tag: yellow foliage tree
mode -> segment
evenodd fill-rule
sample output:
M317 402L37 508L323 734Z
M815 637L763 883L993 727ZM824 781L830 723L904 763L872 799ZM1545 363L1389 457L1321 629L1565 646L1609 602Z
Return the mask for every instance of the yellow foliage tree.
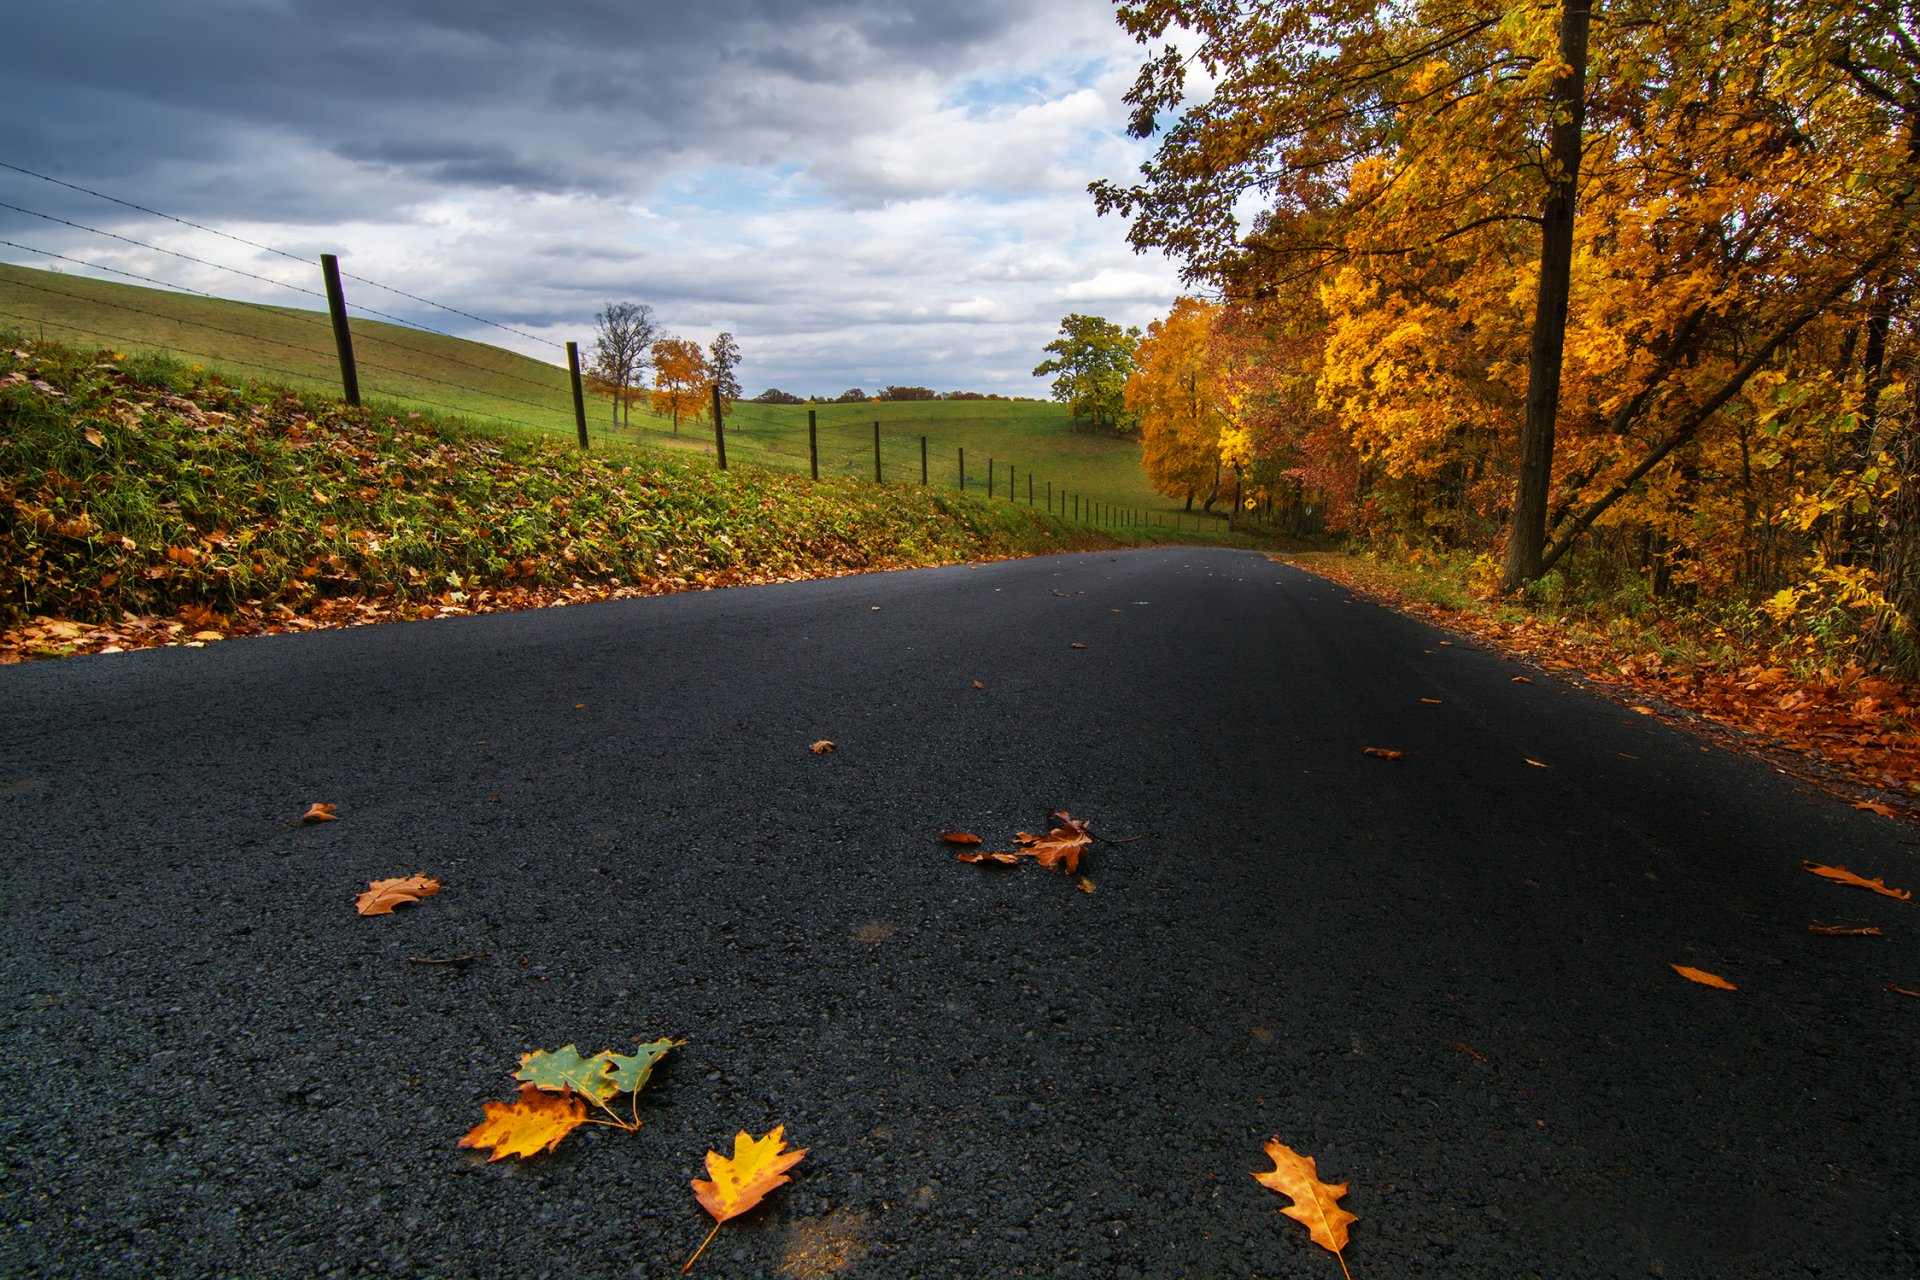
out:
M1143 443L1142 463L1150 483L1157 492L1183 500L1190 511L1195 497L1204 494L1207 510L1216 499L1222 461L1220 437L1229 423L1225 386L1209 342L1217 308L1191 297L1177 299L1169 316L1150 325L1135 354L1136 369L1123 388L1126 409L1138 415Z
M650 407L655 415L671 418L675 434L683 419L698 423L707 415L713 378L706 354L698 344L686 339L667 338L659 341L653 346L654 388L650 397Z

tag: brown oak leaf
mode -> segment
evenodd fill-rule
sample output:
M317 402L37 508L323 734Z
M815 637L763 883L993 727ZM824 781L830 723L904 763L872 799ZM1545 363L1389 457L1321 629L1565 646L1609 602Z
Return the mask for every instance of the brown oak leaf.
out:
M1349 1240L1348 1226L1358 1218L1337 1203L1348 1191L1348 1184L1329 1184L1319 1180L1314 1158L1299 1154L1276 1137L1265 1143L1264 1152L1276 1163L1273 1171L1255 1172L1251 1175L1267 1187L1289 1197L1294 1202L1280 1211L1308 1227L1312 1241L1337 1254L1344 1275L1348 1274L1342 1251Z
M1865 888L1879 894L1903 901L1911 900L1912 891L1887 887L1882 878L1868 880L1849 871L1843 867L1818 864L1808 860L1803 860L1804 868L1814 874L1843 883Z
M368 890L357 896L356 903L358 912L363 916L389 914L398 906L415 904L424 898L437 894L441 887L439 882L420 873L412 876L371 881Z

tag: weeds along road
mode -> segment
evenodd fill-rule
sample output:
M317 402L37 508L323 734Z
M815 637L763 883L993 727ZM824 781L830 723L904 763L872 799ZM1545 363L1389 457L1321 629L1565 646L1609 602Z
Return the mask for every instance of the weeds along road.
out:
M1803 858L1920 886L1912 829L1809 792L1772 771L1247 552L1169 549L930 570L0 668L0 884L3 888L5 1276L672 1276L711 1225L688 1189L706 1150L776 1126L812 1153L759 1209L722 1227L695 1276L1338 1276L1338 1266L1251 1176L1276 1135L1349 1186L1355 1277L1910 1277L1920 1271L1920 1003L1883 988L1920 988L1920 908L1808 875ZM493 1162L455 1145L532 1049L626 1047L683 1036L640 1101L640 1132L584 1127L547 1155ZM998 848L1063 806L1104 836L1084 866L1094 892L1027 862L1007 873L958 864L934 833L964 827ZM370 879L423 871L445 881L439 896L391 917L359 918L351 902ZM1815 937L1813 922L1881 926L1884 937ZM1683 981L1675 963L1722 974L1737 992ZM312 801L335 803L339 822L298 826Z

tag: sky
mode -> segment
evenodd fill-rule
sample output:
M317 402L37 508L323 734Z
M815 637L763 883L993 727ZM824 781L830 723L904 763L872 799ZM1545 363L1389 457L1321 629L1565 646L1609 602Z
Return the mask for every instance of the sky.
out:
M523 338L349 279L347 302L564 363L553 343L590 340L592 315L609 300L647 303L667 332L706 343L723 330L737 337L744 388L824 395L896 384L1046 397L1049 382L1030 376L1065 315L1078 311L1141 327L1168 311L1181 283L1171 262L1131 252L1122 219L1096 217L1086 183L1134 176L1150 145L1126 137L1123 97L1145 52L1117 26L1109 0L221 0L66 0L16 7L0 55L0 160L293 255L299 262L0 168L0 210L0 240L0 261L102 275L44 251L227 296L292 305L318 304L268 280L319 290L318 254L336 252L346 272L519 329ZM46 214L267 278L259 281L45 220Z

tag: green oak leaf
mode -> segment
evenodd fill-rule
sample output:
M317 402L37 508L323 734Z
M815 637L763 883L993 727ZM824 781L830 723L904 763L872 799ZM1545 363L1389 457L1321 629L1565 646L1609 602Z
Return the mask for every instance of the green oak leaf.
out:
M570 1044L557 1051L536 1051L523 1055L520 1068L514 1078L550 1091L569 1090L603 1103L623 1089L612 1080L613 1065L611 1052L603 1052L587 1059L578 1054L576 1045Z
M617 1091L625 1093L637 1093L648 1083L652 1069L675 1043L669 1039L662 1039L651 1043L641 1045L633 1055L621 1055L608 1051L601 1056L607 1058L610 1064L609 1077Z

